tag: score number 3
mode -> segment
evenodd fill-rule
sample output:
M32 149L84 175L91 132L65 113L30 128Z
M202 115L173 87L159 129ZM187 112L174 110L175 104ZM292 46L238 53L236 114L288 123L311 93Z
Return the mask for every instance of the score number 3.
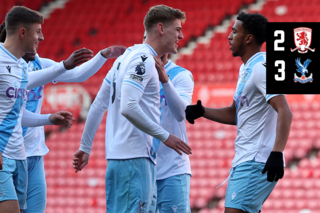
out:
M279 73L280 74L275 74L275 80L278 81L284 81L285 79L285 61L281 60L277 60L276 62L275 60L275 67L279 67L278 71ZM282 30L277 30L274 32L274 36L277 37L279 34L280 36L280 38L275 40L274 43L274 51L284 51L285 49L284 47L280 47L277 45L284 42L284 31ZM280 68L279 66L280 64Z

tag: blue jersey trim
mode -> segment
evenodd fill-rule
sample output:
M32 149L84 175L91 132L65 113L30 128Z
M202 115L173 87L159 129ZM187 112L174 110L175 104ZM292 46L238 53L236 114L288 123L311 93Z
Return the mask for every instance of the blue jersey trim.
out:
M8 55L13 59L16 61L19 60L4 48L5 47L0 46L1 49Z
M123 82L125 83L129 83L134 85L138 87L143 91L144 91L143 87L138 84L128 80L124 80Z
M156 57L157 55L157 54L151 46L147 44L145 44L152 52Z
M167 74L169 77L169 78L171 82L174 78L175 77L181 72L186 71L186 69L182 67L178 66L174 67L167 72ZM162 84L160 81L160 103L164 97L165 99L165 93L164 93Z
M27 110L32 112L35 113L38 107L40 97L41 99L42 97L41 95L43 87L41 85L40 87L32 88L34 89L30 90L28 99L26 104L26 108ZM38 68L37 71L42 69L42 67L41 67L38 55L37 55L34 61L30 61L29 63L32 63L34 68ZM23 131L23 136L25 136L28 129L28 127L22 127Z
M186 98L191 102L191 99L186 95L180 94L181 97L185 97Z
M241 96L244 88L252 73L253 69L253 68L256 64L257 63L261 61L265 55L265 53L261 52L255 55L247 62L242 71L242 72L244 75L245 76L241 79L239 79L239 83L236 89L235 96L234 101L235 99L236 115L236 123L237 125L238 110L239 112L240 106ZM245 74L246 73L248 74Z
M107 83L111 84L111 82L106 78L105 77L105 81L107 81Z
M170 62L166 64L164 68L167 69L172 63L172 61L170 61Z
M20 96L17 98L13 106L10 111L3 120L0 126L0 151L3 152L12 134L14 129L17 124L21 108L23 106L24 100L22 92L21 93L21 98ZM22 80L20 88L23 92L25 90L28 82L27 80ZM20 95L20 93L18 94L19 95Z
M150 156L153 161L156 159L156 155L159 147L160 145L160 140L159 140L155 138L153 138L153 144L150 150Z

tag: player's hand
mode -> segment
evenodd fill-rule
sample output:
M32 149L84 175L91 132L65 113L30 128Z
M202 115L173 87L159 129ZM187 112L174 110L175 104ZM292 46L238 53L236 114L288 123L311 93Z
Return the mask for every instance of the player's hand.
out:
M93 57L93 52L91 50L84 48L77 50L72 53L68 59L63 61L65 68L68 70L75 68L76 66L89 60Z
M73 166L75 170L76 174L79 170L80 171L88 164L89 158L89 154L86 153L80 150L77 150L74 155L73 158Z
M163 83L167 83L169 80L169 78L166 73L163 62L161 61L160 57L156 56L153 56L155 61L155 63L158 73L160 82Z
M186 115L186 119L187 119L189 123L194 124L194 120L199 118L203 116L205 111L204 107L202 105L200 100L198 100L196 105L188 105L185 111Z
M3 160L1 150L0 152L0 170L4 169L3 168Z
M107 48L102 50L101 52L102 56L108 59L111 59L116 58L123 54L127 48L124 46L111 46Z
M282 178L283 178L284 174L284 168L283 163L284 165L283 158L283 153L281 152L272 151L268 159L262 172L262 174L265 174L267 171L267 180L270 182L277 181Z
M50 114L49 121L54 125L65 125L69 127L69 129L72 125L72 121L76 121L75 120L72 114L72 113L65 111L60 111L55 113L51 115Z
M190 154L192 154L191 149L186 143L176 136L171 134L170 134L168 138L164 143L167 146L175 150L178 154L182 155L181 151L189 155Z

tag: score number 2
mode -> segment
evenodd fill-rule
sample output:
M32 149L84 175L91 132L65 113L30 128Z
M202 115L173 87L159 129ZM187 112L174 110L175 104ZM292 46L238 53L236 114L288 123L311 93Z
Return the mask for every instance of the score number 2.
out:
M284 81L285 79L285 61L281 60L277 60L276 62L275 60L275 67L279 67L278 71L279 73L280 74L275 74L275 80L278 81ZM284 51L285 49L284 47L280 47L278 46L279 44L284 42L284 31L282 30L276 30L274 33L274 35L276 38L279 34L280 36L280 38L275 40L274 43L274 51ZM279 66L280 64L280 68Z

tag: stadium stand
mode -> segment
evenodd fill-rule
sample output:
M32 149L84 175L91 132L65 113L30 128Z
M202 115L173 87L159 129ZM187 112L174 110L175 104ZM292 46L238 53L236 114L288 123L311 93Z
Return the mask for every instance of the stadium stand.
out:
M0 14L1 20L4 20L4 18L6 14L13 6L18 5L26 6L27 7L34 10L40 10L41 6L46 3L53 1L54 0L12 0L8 1L6 0L2 0L0 1L1 5L0 10Z
M59 61L66 58L76 49L83 47L91 48L95 53L102 49L111 45L120 44L130 46L135 43L141 43L144 29L142 23L143 17L151 5L164 4L179 8L187 13L187 21L183 28L184 38L178 46L184 47L191 40L204 34L206 29L219 25L225 18L236 14L245 5L251 4L255 0L194 1L190 0L180 1L159 0L139 1L103 1L69 0L64 9L56 9L44 23L43 28L45 39L39 46L39 54L43 57L47 57ZM105 212L105 200L104 177L106 166L104 146L105 122L105 117L98 130L96 135L90 160L84 171L75 174L72 165L72 156L79 146L84 123L75 123L72 128L64 132L60 133L57 128L47 128L52 132L46 142L51 152L45 156L45 164L48 189L47 213L74 212L100 213ZM284 178L279 183L264 206L263 213L298 213L303 209L309 209L314 213L319 212L320 186L320 153L316 157L308 158L308 152L320 149L319 131L320 105L316 103L310 104L298 102L290 104L294 117L292 128L285 152L285 156L287 163L299 161L298 166L286 168ZM203 119L198 119L195 125L187 124L189 143L193 150L191 157L192 174L190 197L191 207L201 213L222 213L224 206L224 197L227 183L216 189L228 176L234 154L234 142L236 135L236 127L216 123ZM239 58L234 59L230 52L227 37L231 30L232 22L226 33L216 33L209 44L198 44L192 55L182 55L176 63L191 70L197 84L236 83L239 68L242 62ZM320 21L319 11L320 1L316 0L305 1L291 0L267 1L260 12L265 15L271 21ZM94 97L100 87L103 78L114 60L109 60L99 72L81 85ZM38 10L44 1L40 0L9 1L1 0L0 16L4 18L5 13L15 4L20 4ZM216 208L212 205L212 201L217 202Z

